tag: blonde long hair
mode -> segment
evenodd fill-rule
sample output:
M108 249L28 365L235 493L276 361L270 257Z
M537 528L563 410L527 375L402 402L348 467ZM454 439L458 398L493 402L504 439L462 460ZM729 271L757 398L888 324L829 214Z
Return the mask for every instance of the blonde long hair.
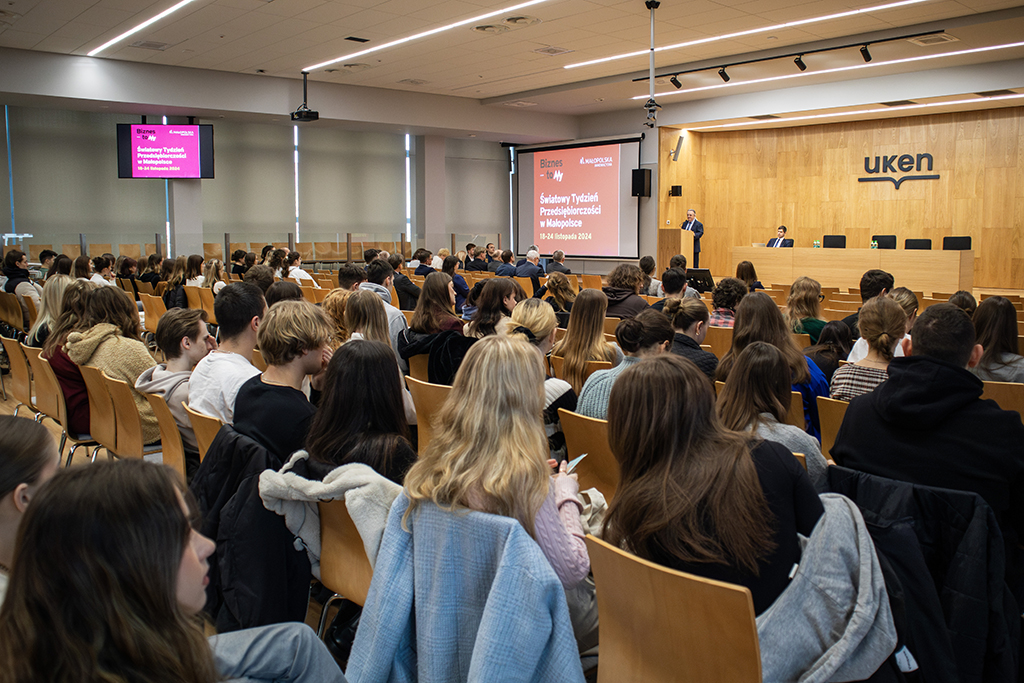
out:
M406 519L420 503L429 501L449 510L459 507L475 509L516 519L533 536L536 516L549 491L549 472L546 462L549 450L543 424L544 378L542 359L527 343L492 334L473 344L456 374L452 390L436 418L436 432L426 451L411 468L404 481L405 492L410 501Z
M599 289L585 289L577 297L571 312L565 336L552 348L552 355L562 357L564 379L572 385L574 391L579 394L585 381L584 373L587 361L596 360L613 362L617 356L614 348L604 340L604 321L608 303L607 296Z
M527 341L536 346L542 343L550 336L557 326L557 318L552 307L544 301L534 298L530 298L518 303L514 309L511 316L512 325L508 328L508 334L510 338ZM533 336L532 339L522 331L516 331L520 327L528 329Z
M823 320L820 298L821 290L820 283L813 279L801 275L792 285L787 300L786 312L787 324L793 332L800 333L804 331L802 325L801 320L805 318L814 318Z
M221 261L217 259L211 259L206 262L204 270L204 278L201 287L206 288L213 288L216 283L223 280L223 266Z
M76 280L68 275L56 274L48 279L44 285L41 300L41 306L36 320L29 333L29 341L36 341L38 332L45 325L50 332L54 329L61 312L61 308L64 291Z
M350 335L356 332L361 333L364 339L383 342L391 346L388 323L383 300L376 294L369 290L356 290L347 299L344 316L346 327Z
M347 300L353 294L352 290L339 288L335 288L328 294L322 303L322 308L328 315L334 324L335 328L335 344L339 345L347 341L350 335L350 331L345 324L345 313Z

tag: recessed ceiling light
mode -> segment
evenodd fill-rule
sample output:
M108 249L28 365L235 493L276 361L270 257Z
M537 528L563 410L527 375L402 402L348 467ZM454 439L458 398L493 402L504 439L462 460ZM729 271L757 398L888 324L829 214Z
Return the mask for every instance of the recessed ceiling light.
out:
M87 53L87 56L94 56L105 50L115 44L127 38L195 1L196 0L182 0L169 8L112 39L99 47Z
M537 104L536 102L532 102L521 100L514 101L504 102L502 104L505 106L521 108L536 106Z
M551 46L540 48L533 50L533 52L550 56L556 56L573 52L573 50L566 48Z
M513 28L521 28L541 23L542 20L536 17L525 15L519 15L515 16L509 16L502 20L502 23Z
M365 43L370 42L369 39L353 36L348 36L343 40L359 43Z
M502 24L486 24L476 26L471 29L475 32L494 35L497 34L501 34L510 31L510 27Z
M528 1L442 26L381 44L358 52L345 55L323 62L306 67L302 70L309 72L316 70L337 62L378 51L430 36L462 26L473 24L495 16L508 15L520 9L547 1L548 0L528 0Z
M896 2L799 20L699 39L655 48L655 52L677 49L772 31L791 28L815 23L882 11L930 1L931 0L900 0ZM646 56L650 54L650 49L645 49L568 65L562 67L568 69L592 65L642 55Z

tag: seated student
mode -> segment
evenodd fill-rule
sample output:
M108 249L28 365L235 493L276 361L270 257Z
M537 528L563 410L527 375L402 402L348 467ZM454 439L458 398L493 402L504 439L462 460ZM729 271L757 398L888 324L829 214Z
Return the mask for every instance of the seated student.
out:
M830 384L830 397L837 400L850 401L855 397L873 390L887 379L887 369L894 356L895 349L900 343L905 333L906 317L902 308L890 297L879 297L869 301L861 308L858 327L868 347L867 355L856 362L843 365L837 369Z
M279 281L274 283L265 291L265 297L268 309L276 303L280 301L304 301L305 299L300 286L292 282L284 281Z
M973 318L973 316L978 307L977 301L971 292L960 290L951 295L948 302L960 308L966 312L968 316Z
M374 248L368 248L363 251L363 259L364 265L368 265L372 261L377 258L382 251Z
M390 336L388 332L387 317L384 308L384 301L371 290L360 289L352 293L347 299L345 305L345 326L349 333L349 341L368 339L385 343L391 346Z
M245 259L247 255L246 250L238 249L231 254L231 274L234 275L243 276L248 269L245 263Z
M161 260L159 275L157 282L165 282L169 280L176 266L177 259L173 258L166 258ZM156 284L154 281L154 288Z
M721 278L712 293L712 303L713 309L710 315L709 325L716 327L734 327L736 311L741 301L748 292L747 286L741 281L735 278Z
M1004 297L994 296L982 301L973 317L977 343L981 345L984 351L979 363L969 370L983 381L991 381L1024 383L1024 358L1020 355L1017 319L1017 311L1013 303Z
M40 307L37 312L37 318L30 330L25 342L28 347L42 348L51 330L55 327L60 315L63 296L66 289L74 281L70 276L57 274L47 280L43 288Z
M73 266L73 276L77 279L88 281L91 281L92 271L91 258L86 255L80 255L74 259Z
M136 304L127 293L118 288L99 287L89 298L80 331L73 331L68 336L64 347L68 357L77 365L97 368L112 378L128 382L141 422L143 444L157 443L160 438L159 426L151 405L134 386L139 376L156 364L140 337L141 328Z
M627 318L632 317L650 306L639 295L643 282L643 273L638 267L630 264L620 264L608 275L608 286L601 288L608 299L608 308L606 314L609 317Z
M487 261L486 257L487 251L485 247L476 247L472 252L472 258L465 265L465 271L487 271Z
M679 269L683 271L684 282L687 276L687 259L683 254L678 254L671 257L669 265L669 269ZM688 298L701 298L700 292L691 287L686 287L682 290L682 296ZM664 283L657 291L656 296L665 298L668 294L664 288ZM664 274L662 279L664 282Z
M217 347L216 339L210 335L206 324L207 313L200 309L172 309L161 317L156 330L156 343L167 361L143 372L135 382L135 388L141 393L158 395L164 399L177 424L184 449L187 480L199 467L199 448L189 416L183 405L188 403L189 381L196 364Z
M753 292L756 290L764 290L762 283L757 278L756 271L751 261L742 261L737 265L736 278L742 281L748 286L749 292Z
M552 308L536 298L530 298L518 303L512 313L509 329L509 336L529 343L545 361L554 343L557 319ZM565 438L561 427L558 411L561 407L569 411L577 411L577 396L568 383L563 380L548 376L544 381L544 424L550 451L550 457L558 462L566 458Z
M259 265L265 265L269 266L269 261L271 254L275 249L272 245L268 244L262 247L259 259Z
M76 279L66 288L61 304L61 310L54 327L44 343L41 356L49 362L56 376L65 400L68 424L63 425L68 432L79 435L89 434L90 418L87 390L79 368L67 355L63 347L70 333L82 329L85 320L88 301L96 286L87 280Z
M892 275L883 270L873 269L867 271L863 274L859 284L862 304L873 298L887 294L894 286L894 279ZM857 322L860 308L858 311L843 319L844 323L850 328L852 337L856 338L860 337Z
M235 402L235 430L259 443L283 460L304 446L305 438L316 409L303 392L303 383L307 376L319 375L331 359L334 330L325 313L313 304L303 301L281 301L270 308L258 328L258 344L268 368L261 374L251 377L239 388Z
M257 255L252 251L246 253L243 262L246 273L250 269L256 265Z
M138 262L133 258L125 256L121 256L118 260L120 263L117 269L117 278L126 279L132 281L133 290L135 288L134 284L138 277Z
M161 269L164 259L160 254L151 254L147 259L146 266L139 278L140 281L148 283L155 287L157 283L161 281Z
M503 250L500 256L501 264L494 271L497 276L506 277L512 277L516 275L516 267L512 264L513 254L511 250Z
M658 296L660 291L662 291L662 286L661 282L653 277L656 265L654 258L648 255L641 258L639 262L639 266L644 276L644 284L641 288L641 294L649 296Z
M243 281L254 285L258 287L264 295L275 282L273 271L269 266L263 265L255 265L247 271L243 277Z
M431 258L430 265L433 270L440 270L443 264L444 259L451 255L449 248L442 248Z
M613 387L608 412L609 444L620 466L621 480L604 519L604 540L649 561L692 574L747 587L751 592L755 614L762 614L788 586L794 565L800 563L801 549L798 533L809 537L824 509L806 471L785 447L770 441L751 442L749 437L724 428L715 413L715 391L693 364L669 353L644 360L625 371Z
M262 293L256 285L245 282L228 284L215 299L214 310L219 326L220 346L198 362L191 375L189 385L189 407L200 413L218 418L227 425L233 423L236 397L241 385L261 372L250 362L256 345L259 326L267 310L266 303Z
M1024 567L1018 545L1024 531L1024 427L1017 412L1002 410L994 401L981 399L983 383L967 370L977 365L984 352L982 346L975 343L975 330L969 317L953 304L935 304L923 311L915 324L913 338L905 342L906 358L894 358L888 368L888 378L880 387L851 401L831 453L845 467L920 485L974 492L982 496L995 513L1006 545L1008 583L1019 599L1024 581Z
M201 287L203 283L203 278L205 271L205 263L202 255L196 254L191 254L186 258L185 277L185 286Z
M345 325L345 310L348 297L354 293L350 290L337 288L328 293L321 305L322 310L327 314L335 328L334 347L339 346L348 340L350 332Z
M594 289L584 289L578 296L571 312L565 336L554 345L551 355L563 358L563 377L568 381L575 391L581 391L584 384L584 372L588 361L596 360L611 362L613 367L619 365L624 355L620 348L606 342L604 335L604 322L608 299L602 291Z
M376 294L385 304L384 308L388 324L389 338L392 348L397 348L397 340L400 333L408 327L407 320L400 310L392 304L390 292L394 271L386 260L376 259L367 266L366 273L366 282L359 284L359 289L368 290ZM400 364L405 370L405 364Z
M667 352L674 335L672 326L665 314L651 310L647 310L630 319L624 319L616 327L615 334L618 345L624 354L622 361L615 368L595 371L586 381L580 394L577 412L592 418L607 419L608 402L612 387L625 369L637 363L643 358Z
M895 351L895 357L903 357L902 339L909 339L919 308L919 302L915 294L906 287L896 287L885 295L900 305L906 316L905 330ZM854 363L866 357L868 350L868 343L862 335L854 344L847 358L848 362Z
M663 311L670 321L674 332L671 352L691 361L713 381L719 360L714 354L701 348L707 333L709 315L706 305L700 299L675 299L668 299Z
M756 341L762 341L772 344L783 353L792 374L792 390L802 393L805 421L805 431L820 440L820 426L818 416L816 396L828 396L828 386L822 373L812 361L801 353L780 311L772 299L762 291L745 295L737 308L731 348L719 362L715 379L721 381L727 381L730 371L738 356L747 345Z
M839 361L847 358L850 353L852 340L849 328L840 321L829 321L823 328L817 344L804 349L804 354L814 362L822 372L827 382L831 383L832 377L840 365Z
M466 299L469 293L469 288L464 277L457 272L459 265L459 261L455 256L450 256L445 258L442 264L441 272L448 275L451 278L453 287L456 294L455 311L457 314L461 314Z
M187 259L183 256L179 256L174 261L172 265L172 271L167 279L167 283L162 296L163 301L167 310L174 308L188 308L187 296L184 287L187 283Z
M28 327L29 321L28 306L23 300L27 299L31 301L37 311L41 308L42 287L29 279L28 264L28 255L17 249L12 249L4 256L3 274L6 279L3 287L5 292L16 294L22 309L24 321L24 327Z
M789 294L787 298L786 313L787 322L792 332L808 334L812 345L817 343L820 332L826 322L822 316L821 302L822 298L820 283L810 278L801 276L791 285Z
M414 310L421 291L420 287L415 284L404 274L399 270L402 268L404 260L401 254L396 253L389 256L387 261L394 271L393 280L393 285L398 295L398 307L402 310Z
M563 272L555 271L548 276L546 287L547 296L543 299L554 309L556 313L571 313L572 307L577 295L570 285L568 278Z
M92 259L91 262L93 273L89 279L95 284L102 286L117 286L114 280L112 270L113 262L105 256L99 256Z
M39 267L40 277L45 281L56 257L58 256L57 252L49 249L45 249L39 252L40 269Z
M810 479L818 492L827 492L827 463L821 452L818 441L799 428L785 423L791 397L789 372L783 355L777 348L764 342L753 342L741 352L725 385L717 399L716 410L723 427L740 432L750 432L754 436L781 444L794 453L804 454Z
M233 680L344 683L345 677L312 630L301 624L281 624L205 638L200 613L205 605L208 562L216 544L190 527L195 512L186 500L191 498L170 469L138 460L124 460L62 471L39 493L25 515L4 610L0 614L0 668L11 681L198 681ZM63 619L53 619L52 605L59 605Z
M571 270L564 265L565 253L561 250L555 250L552 255L552 259L547 263L547 273L550 275L557 272L567 275L571 275Z
M61 254L56 256L51 267L46 274L46 278L49 279L58 274L68 275L70 277L72 276L73 266L73 261L66 255Z
M412 261L410 262L409 267L414 268L414 275L424 277L435 270L431 266L433 254L428 250L424 248L419 248L414 252Z
M300 253L296 251L289 251L285 259L284 264L287 274L283 277L288 277L298 280L302 286L312 286L318 289L321 287L309 273L302 269L302 261Z
M58 472L61 457L52 436L44 426L29 419L0 415L0 607L4 603L16 548L17 529L27 507L43 485Z
M201 287L211 289L216 296L227 283L224 278L223 265L219 259L210 259L204 266L204 271Z
M411 331L421 334L434 334L448 330L463 334L463 322L454 312L456 294L451 277L443 272L433 272L426 277L409 327Z
M354 265L350 264L345 264L337 270L339 284L339 288L346 289L354 291L358 289L360 284L366 281L367 275L365 270ZM431 268L430 272L434 272Z
M658 311L663 311L664 307L669 299L681 299L687 296L687 292L695 291L688 287L686 273L685 269L679 268L669 268L662 275L662 279L659 283L658 291L660 296L665 297L652 304L651 308ZM689 297L700 300L699 294L697 297Z
M493 278L484 282L481 290L476 300L477 309L472 320L464 326L464 335L468 337L481 338L494 334L506 334L509 323L509 318L518 301L526 297L521 297L514 281L501 278Z
M268 255L266 265L271 268L275 277L282 278L287 277L287 268L285 262L288 256L288 251L284 249L273 249Z

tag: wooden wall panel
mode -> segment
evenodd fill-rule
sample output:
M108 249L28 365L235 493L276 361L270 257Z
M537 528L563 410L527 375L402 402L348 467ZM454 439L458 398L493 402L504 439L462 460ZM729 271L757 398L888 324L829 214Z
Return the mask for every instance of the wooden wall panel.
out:
M779 224L787 225L797 247L809 247L824 234L846 234L849 248L867 248L872 234L896 234L900 248L906 238L925 237L939 250L944 235L971 235L975 253L975 287L1018 288L1024 285L1024 107L993 110L793 128L714 133L660 129L659 226L681 224L689 207L695 209L706 230L702 243L702 263L718 277L731 274L730 248L769 240ZM857 178L864 177L864 156L932 153L939 180L905 181L898 190L890 183L858 183ZM668 196L671 185L682 185L683 197ZM683 141L678 161L671 158L681 134Z

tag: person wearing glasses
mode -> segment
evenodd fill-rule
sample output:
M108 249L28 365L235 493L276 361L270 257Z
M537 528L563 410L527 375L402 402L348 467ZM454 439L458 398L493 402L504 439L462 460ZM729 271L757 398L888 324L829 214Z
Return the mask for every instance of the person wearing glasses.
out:
M823 317L821 306L823 299L820 283L810 278L801 276L792 284L787 301L786 312L787 321L792 331L796 333L808 333L812 345L817 343L820 334L827 321Z

